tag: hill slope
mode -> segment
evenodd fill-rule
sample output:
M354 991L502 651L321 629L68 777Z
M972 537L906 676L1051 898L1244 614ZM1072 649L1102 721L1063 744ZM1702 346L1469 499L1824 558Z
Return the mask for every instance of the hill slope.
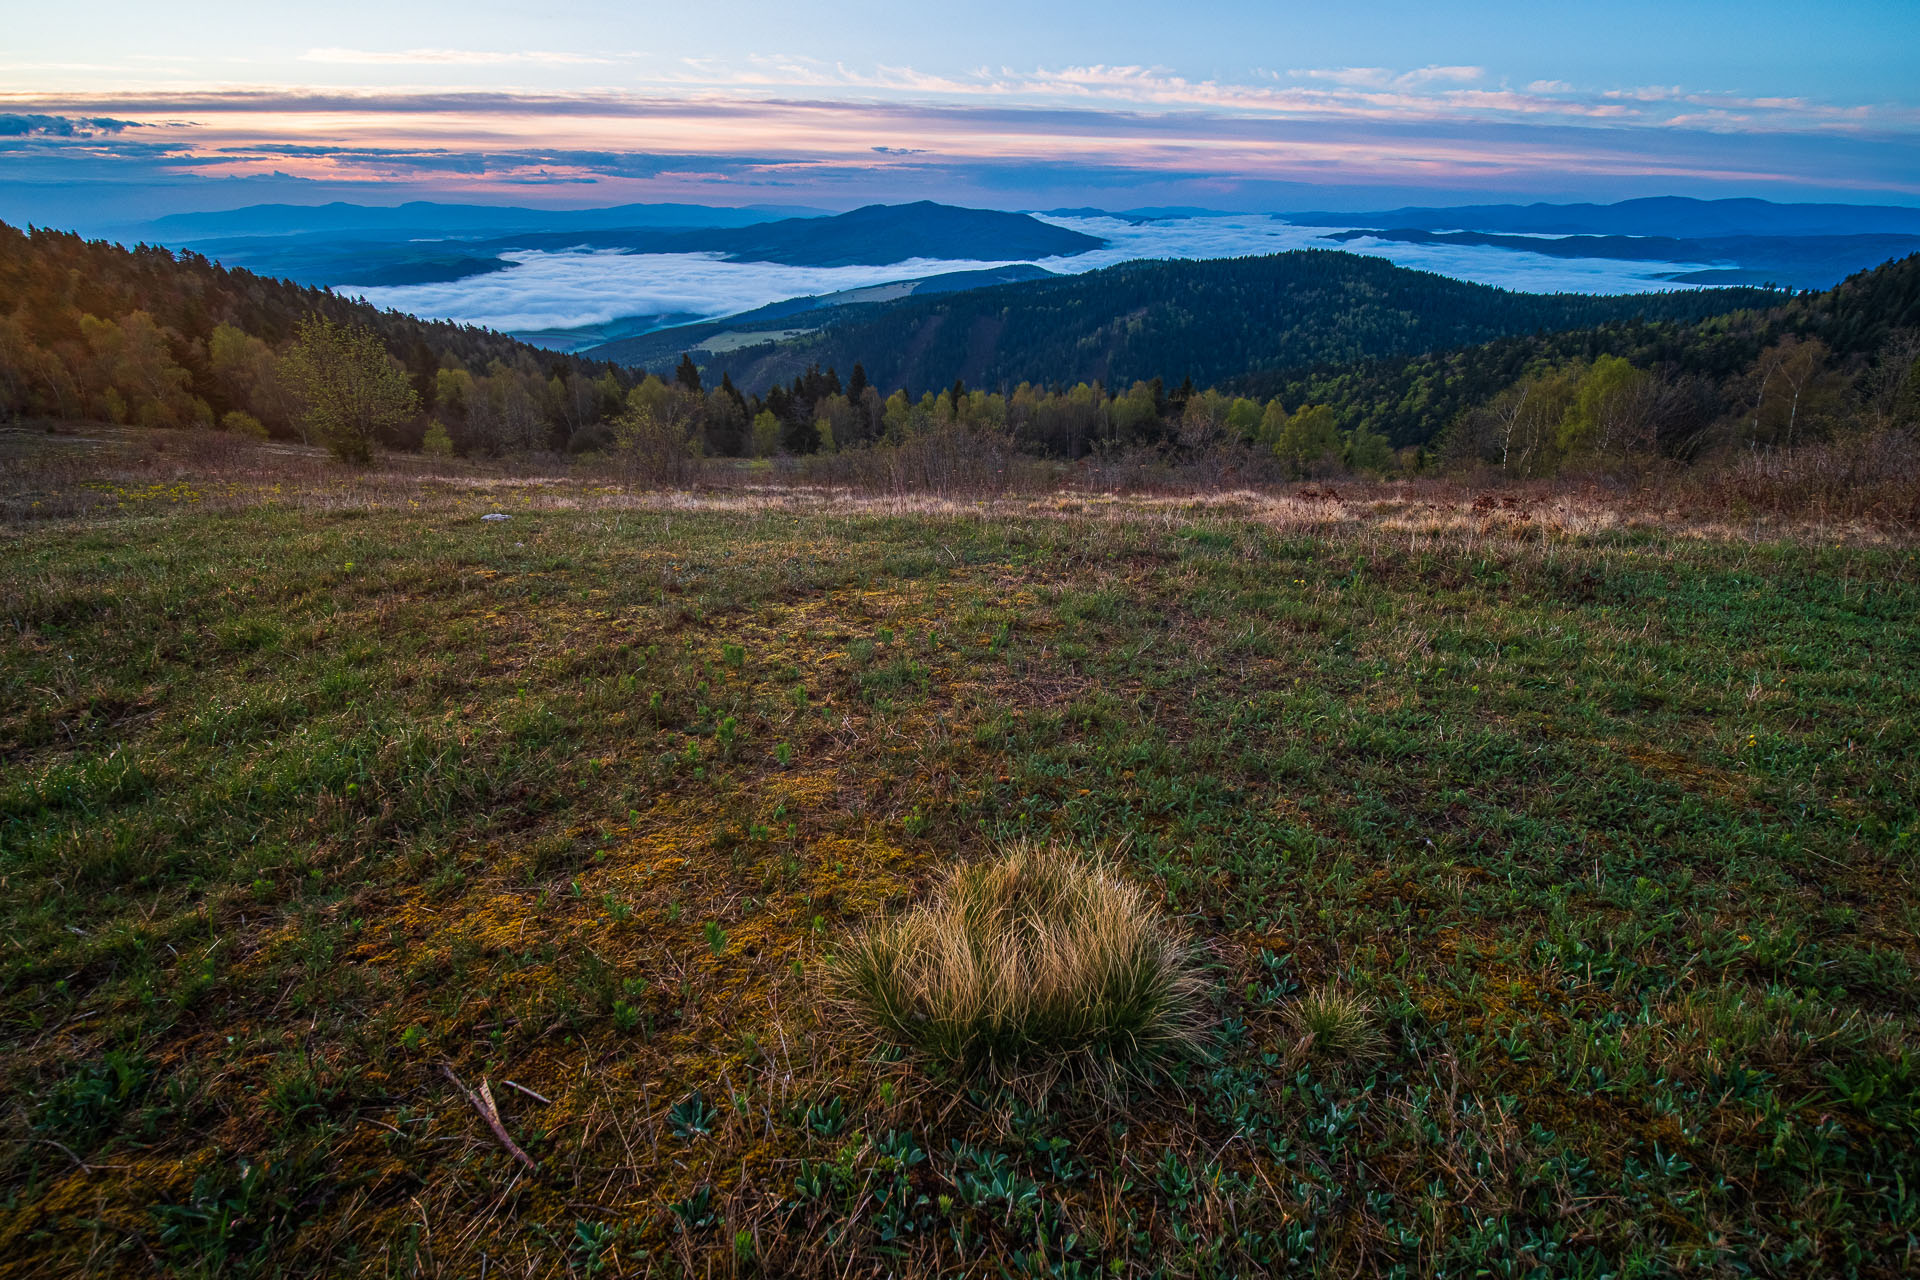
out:
M1855 369L1898 347L1900 334L1920 330L1920 253L1853 275L1830 290L1787 298L1763 294L1773 305L1692 320L1639 317L1568 330L1521 333L1458 348L1299 370L1255 373L1237 381L1236 390L1261 397L1279 396L1285 404L1324 403L1338 406L1346 426L1375 432L1399 446L1429 441L1462 411L1485 402L1528 370L1609 355L1673 377L1701 400L1694 410L1702 424L1752 394L1744 376L1764 349L1785 338L1817 339L1837 368Z
M1443 349L1536 330L1570 329L1640 318L1683 320L1779 301L1779 295L1751 289L1617 297L1521 294L1397 267L1383 260L1318 249L1263 257L1204 261L1137 262L1079 275L834 311L814 333L711 358L713 377L725 370L743 388L762 388L816 363L846 369L859 360L878 388L945 387L957 378L982 386L1101 380L1112 386L1155 377L1219 384L1253 373ZM592 349L593 356L632 360L638 344L615 343ZM655 354L674 341L670 331L644 339Z
M361 323L377 331L395 355L404 357L418 345L437 361L448 355L464 364L482 366L495 359L511 362L524 355L546 366L592 365L523 343L495 331L387 311L319 289L219 265L194 252L145 245L131 250L106 241L89 241L71 233L38 229L28 232L0 222L0 298L43 346L77 334L77 317L84 313L114 320L140 310L189 341L206 338L214 326L226 322L274 345L289 339L300 319L315 312L341 323Z
M237 410L250 411L276 433L293 429L286 396L268 393L274 353L285 349L301 320L311 314L371 328L411 375L423 412L434 412L436 379L442 371L460 371L513 410L499 414L527 423L520 443L537 447L553 433L615 405L630 380L605 364L534 347L494 331L384 311L333 293L214 264L198 254L145 245L135 249L55 231L24 232L0 222L0 420L17 413L62 417L104 416L159 425L191 425ZM232 329L260 348L246 358L258 367L243 376L221 375L221 348L234 348ZM609 377L604 390L574 396L571 388ZM563 391L549 394L555 379Z

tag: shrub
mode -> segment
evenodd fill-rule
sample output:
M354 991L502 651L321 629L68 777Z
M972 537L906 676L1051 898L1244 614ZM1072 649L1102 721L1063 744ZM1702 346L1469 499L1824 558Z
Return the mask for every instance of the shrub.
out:
M567 444L567 451L570 455L601 454L611 452L618 444L612 429L605 423L597 422L582 427L572 433Z
M227 413L221 418L221 430L231 434L262 440L267 439L269 434L265 426L254 416L243 411L234 410Z
M995 858L956 869L932 900L851 939L836 960L837 991L884 1035L954 1066L992 1069L1041 1058L1095 1065L1153 1059L1193 1044L1202 1035L1201 983L1192 946L1161 919L1144 892L1108 867L1061 848L1021 844Z

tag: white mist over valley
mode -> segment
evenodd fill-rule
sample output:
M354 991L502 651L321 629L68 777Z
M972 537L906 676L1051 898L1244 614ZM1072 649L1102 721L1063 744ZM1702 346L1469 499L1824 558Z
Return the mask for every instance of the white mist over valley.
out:
M1629 294L1689 287L1666 277L1702 266L1691 263L1548 257L1503 247L1410 244L1364 238L1341 243L1328 239L1342 228L1292 225L1267 215L1237 214L1144 220L1122 217L1035 215L1048 223L1104 239L1108 246L1068 257L975 259L914 258L889 264L821 267L727 260L717 253L637 253L603 249L519 250L501 254L513 267L449 282L348 289L380 307L522 333L586 328L634 316L661 317L661 324L720 318L795 297L823 294L945 273L1028 263L1056 273L1073 275L1139 259L1222 259L1320 247L1382 257L1404 266L1518 291Z

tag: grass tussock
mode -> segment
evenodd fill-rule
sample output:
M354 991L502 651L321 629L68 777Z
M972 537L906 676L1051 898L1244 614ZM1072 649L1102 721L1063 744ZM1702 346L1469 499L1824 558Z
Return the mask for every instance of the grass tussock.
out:
M837 957L838 990L885 1035L952 1066L989 1069L1042 1059L1118 1065L1157 1058L1193 1044L1201 1034L1200 998L1203 988L1192 945L1165 921L1140 887L1121 878L1113 868L1063 847L1021 844L992 859L957 868L931 901L855 936Z
M1328 987L1308 993L1296 1002L1288 1014L1288 1022L1297 1037L1295 1046L1298 1053L1329 1061L1363 1062L1379 1056L1385 1047L1386 1039L1371 1004L1362 997L1336 988Z

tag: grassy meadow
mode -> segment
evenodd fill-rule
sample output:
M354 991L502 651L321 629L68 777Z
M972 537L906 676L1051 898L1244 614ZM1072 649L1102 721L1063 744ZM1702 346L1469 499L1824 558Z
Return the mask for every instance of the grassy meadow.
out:
M645 495L595 481L401 465L352 474L283 448L9 434L0 455L0 1276L60 1275L1901 1276L1920 1270L1920 560L1910 539L1615 510L1599 498L1416 488L1132 497L1062 493L941 502L757 489ZM1029 840L1105 855L1198 947L1208 1028L1199 1049L1138 1069L965 1072L889 1042L829 997L835 953L859 930L914 907L953 867Z

